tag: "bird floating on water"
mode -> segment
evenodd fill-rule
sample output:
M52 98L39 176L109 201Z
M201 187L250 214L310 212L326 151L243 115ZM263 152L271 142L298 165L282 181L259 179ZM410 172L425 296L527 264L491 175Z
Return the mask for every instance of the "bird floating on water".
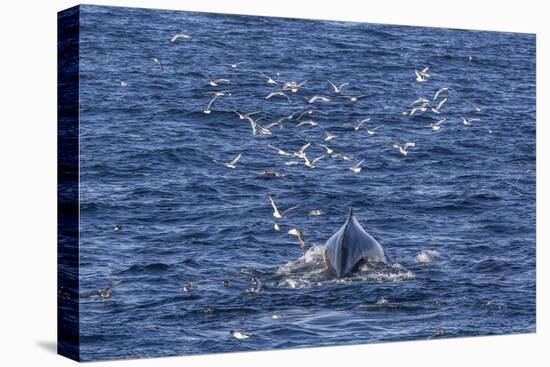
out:
M193 288L193 284L192 282L188 282L187 285L184 286L183 289L184 292L190 292Z
M311 216L319 216L324 215L324 212L321 210L311 210L308 215Z
M354 95L350 96L346 95L340 95L337 97L342 98L348 99L352 102L355 102L360 99L367 97L368 95L364 94L366 95Z
M113 281L109 287L103 288L98 290L88 298L95 299L99 298L103 299L110 298L112 295L112 289L118 285L123 281L121 280L117 281Z
M232 92L228 90L224 90L220 91L211 92L209 93L219 97L224 96L232 96Z
M118 224L115 224L113 228L114 231L117 232L121 231L122 229L122 225Z
M256 173L256 176L259 177L273 176L276 177L284 177L285 175L286 174L274 170L269 168L262 171Z
M243 62L231 63L221 64L224 66L228 66L232 68L236 68L240 65L245 64L248 62L246 61L241 61Z
M230 331L230 334L237 339L246 339L250 338L250 336L242 331L241 331L234 330Z

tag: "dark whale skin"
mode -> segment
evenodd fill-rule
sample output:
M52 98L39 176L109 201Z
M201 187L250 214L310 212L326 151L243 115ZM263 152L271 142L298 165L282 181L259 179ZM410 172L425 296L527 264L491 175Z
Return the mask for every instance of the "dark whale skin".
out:
M353 214L353 210L350 209L348 217L344 225L328 239L325 245L325 262L327 266L338 278L343 277L351 273L360 262L368 260L372 260L381 261L387 263L389 260L384 250L377 240L365 231Z

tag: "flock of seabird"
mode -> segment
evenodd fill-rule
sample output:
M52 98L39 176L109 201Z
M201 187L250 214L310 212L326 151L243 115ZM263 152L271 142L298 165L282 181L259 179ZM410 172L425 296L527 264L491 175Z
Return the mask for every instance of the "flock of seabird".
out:
M294 128L314 127L320 124L311 117L317 115L329 115L320 108L302 108L292 113L273 120L261 110L246 113L232 110L239 119L250 124L252 135L272 135L271 129L275 127L281 129L285 127L284 122L295 122ZM301 164L297 159L301 159L304 166L313 169L325 157L338 158L348 161L355 160L351 155L337 151L327 144L339 136L325 129L322 141L313 143L323 150L324 154L311 158L306 151L312 146L312 142L308 142L295 151L287 151L269 143L266 148L273 150L277 154L292 159L283 163L288 166ZM264 100L281 99L291 105L296 104L296 99L290 97L297 93L308 81L279 80L280 73L270 76L264 71L256 70L257 75L265 80L265 84L280 87L265 96ZM447 93L450 87L442 87L437 90L432 98L418 97L402 115L411 117L428 112L439 115L448 101ZM320 105L330 102L334 98L346 99L352 103L369 96L369 94L349 95L342 92L350 86L349 82L337 83L327 80L331 94L316 94L306 99L309 105ZM279 220L299 207L295 205L282 210L278 207L272 195L268 195L267 199L273 210L273 227L276 232L282 230ZM218 99L232 96L232 90L215 90L208 93L213 95L202 112L208 115L215 111L213 108ZM207 73L203 73L206 79L206 85L214 88L231 85L231 80L226 78L213 78ZM296 238L302 251L307 251L303 231L297 228L290 228L287 233ZM429 66L413 71L418 83L426 83L431 77ZM396 143L392 145L402 156L407 157L410 149L417 147L415 142ZM110 298L114 287L121 282L117 282L94 293L91 298ZM213 161L229 169L236 169L243 153L237 153L234 158L226 162ZM260 177L265 176L282 177L286 175L274 169L266 169L255 174ZM355 174L362 172L365 159L357 159L348 169ZM372 119L368 117L352 123L345 123L357 132ZM435 131L441 130L443 123L449 122L446 117L436 122L424 126ZM192 38L189 34L180 33L173 36L169 41L173 43ZM263 288L258 278L251 278L251 291L258 292ZM385 126L381 124L373 127L365 127L367 134L372 136ZM231 335L238 339L249 339L249 335L241 331L231 330ZM150 60L159 67L162 73L166 68L158 57L151 57ZM240 61L221 65L234 69L248 62ZM469 125L481 119L461 117L463 125ZM319 209L309 210L309 216L324 216L324 211ZM189 292L194 289L191 281L184 286L183 291ZM477 113L482 109L470 101L466 100ZM128 82L121 80L120 87L128 87ZM224 278L223 287L229 287L229 281ZM117 224L113 230L120 231L123 227ZM275 313L272 318L280 318Z
M271 129L275 127L281 129L285 127L284 122L295 122L294 128L314 127L320 124L310 117L315 114L328 115L323 109L303 108L292 113L269 121L270 117L261 110L245 113L236 110L232 110L240 119L250 124L252 135L272 135ZM297 165L301 162L294 159L301 159L304 166L313 169L325 157L340 158L346 161L350 161L354 159L351 155L336 151L326 144L339 136L325 129L323 140L314 144L324 150L324 154L312 158L305 152L313 143L308 142L295 151L287 151L268 143L267 148L276 151L278 155L294 158L285 162L286 166ZM290 106L294 104L290 94L296 94L308 81L279 80L280 74L276 73L274 77L270 76L265 71L255 70L259 77L264 78L266 84L279 87L265 96L265 101L277 98L286 100ZM446 95L450 87L441 87L434 92L433 98L419 97L413 102L408 110L404 111L402 115L411 117L427 112L439 115L449 99ZM370 95L369 94L351 95L342 94L344 90L350 86L350 82L336 83L327 79L332 95L316 94L306 100L308 104L320 104L329 102L336 97L355 102ZM232 92L228 90L215 90L209 93L214 94L202 112L209 115L214 111L213 106L218 98L232 96ZM232 80L226 78L213 78L207 73L203 73L207 85L213 88L230 85ZM392 145L402 156L407 157L410 149L417 147L415 142L396 142ZM425 83L431 78L430 67L425 67L418 70L414 70L415 80L420 83ZM273 208L273 216L276 220L281 219L287 212L298 208L294 206L283 211L279 211L272 196L268 194L268 200ZM213 161L229 169L236 169L243 153L238 153L234 158L227 162ZM301 248L305 252L305 246L303 232L295 227L288 231L289 235L297 237ZM368 117L352 123L346 123L341 126L350 126L354 131L358 131L366 124L370 122L372 118ZM356 174L362 172L365 159L358 159L347 169ZM285 174L273 169L266 169L256 174L260 177L267 176L284 177ZM444 123L448 122L447 117L424 126L438 132ZM193 38L189 35L181 33L173 36L170 41L174 43L178 41ZM247 63L246 60L233 63L225 63L220 65L235 69ZM373 127L364 127L370 137L385 125L381 124ZM480 118L467 118L461 115L463 125L470 125ZM164 71L164 66L157 56L150 59ZM468 103L472 104L475 112L480 112L481 108L467 99ZM274 221L274 229L278 231L282 228L278 222ZM309 213L324 213L320 210L313 210ZM121 82L121 86L127 86L127 82Z
M302 108L288 115L276 118L272 118L261 110L245 113L236 110L232 110L240 119L249 123L252 131L252 135L271 135L274 127L281 129L286 127L285 123L294 122L294 129L319 126L321 124L312 118L317 114L325 116L329 113L320 109ZM316 156L311 156L308 149L312 146L312 142L308 142L295 151L286 150L271 144L267 144L267 148L272 150L281 156L290 158L283 164L289 166L303 164L306 168L314 169L325 157L338 158L348 161L355 160L351 155L341 152L336 153L334 149L327 144L340 136L335 133L325 129L322 141L313 143L318 147L323 149L324 153ZM278 87L263 98L269 100L277 98L294 105L297 99L291 96L297 93L308 81L295 81L281 80L277 77L271 77L266 72L257 70L258 77L265 78L265 84ZM432 98L419 97L411 105L409 109L401 114L411 117L428 111L439 116L450 98L446 96L450 87L442 87L436 90ZM368 94L352 95L342 94L350 86L350 82L337 83L327 79L331 94L316 94L306 99L308 104L321 104L329 102L334 98L343 98L353 102L369 96ZM385 125L368 126L371 121L371 116L351 123L346 123L341 126L349 126L353 131L358 131L364 126L369 137L375 134ZM278 209L272 196L268 194L268 200L273 208L273 228L277 231L281 231L281 225L277 220L281 219L287 212L298 208L294 206L284 211ZM391 145L403 156L408 157L411 148L417 147L415 142L396 142ZM303 231L296 228L290 228L287 235L297 237L301 250L306 251ZM418 70L414 70L417 82L427 82L431 77L428 66ZM207 77L207 85L218 88L221 84L228 85L232 82L228 78L213 79L207 74L203 74ZM216 91L203 112L209 115L212 111L212 106L218 97L229 95L226 91L220 92ZM362 172L365 158L356 160L347 169L356 174ZM284 174L273 169L267 169L257 173L257 176L265 176L284 177ZM448 120L444 118L424 126L438 132ZM226 163L214 162L219 163L230 169L235 169L243 153L239 153L235 158ZM470 125L479 118L466 118L462 117L464 125ZM243 61L233 64L222 64L234 68L247 62ZM480 111L479 107L475 106L476 112ZM318 209L311 212L323 212Z

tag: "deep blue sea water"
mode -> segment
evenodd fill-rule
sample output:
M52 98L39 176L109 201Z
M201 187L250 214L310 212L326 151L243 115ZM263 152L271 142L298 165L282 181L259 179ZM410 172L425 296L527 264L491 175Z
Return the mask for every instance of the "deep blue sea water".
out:
M239 351L421 339L514 333L535 332L535 132L535 35L120 8L85 6L81 7L80 152L80 218L81 358L87 360ZM344 223L349 206L354 208L358 220L384 247L395 263L383 266L367 265L351 276L337 280L326 275L322 244ZM252 135L251 125L231 111L262 111L267 117L260 125L308 107L324 111L310 116L318 125L296 127L296 118L270 130L272 135ZM321 156L325 130L337 135L325 144L352 159L325 157L312 169L304 166L302 159L278 155L267 144L292 152L309 142L308 158ZM449 87L438 99L449 98L437 114L428 109L413 116L402 115L419 96L431 100L440 87ZM268 85L257 69L280 81L307 81L296 93L288 92L292 105L284 98L265 99L279 85ZM300 205L280 221L281 231L275 231L269 194L281 209ZM337 97L328 82L348 83L341 95L368 94L356 102ZM91 299L86 295L121 279L109 299ZM308 252L303 256L296 238L286 233L295 226L303 231ZM217 97L208 115L202 112L217 90L230 90L233 95ZM416 142L405 158L393 147L395 143ZM429 80L417 83L414 71L428 67ZM269 168L282 172L283 177L258 177L257 173ZM205 74L231 82L212 88ZM263 282L262 292L250 292L252 276ZM314 94L330 96L330 102L307 103ZM227 162L242 154L234 170L213 161ZM229 330L239 330L250 335L250 339L236 340ZM424 126L446 117L438 132ZM356 174L348 168L364 158L363 170ZM176 33L188 33L192 38L169 42ZM370 117L357 131L348 124ZM310 210L323 210L324 216L308 216ZM466 126L460 117L480 119ZM182 291L188 281L195 285L190 292ZM235 68L223 64L247 61ZM372 136L366 130L382 125ZM163 70L152 59L160 59ZM284 165L294 159L298 165Z

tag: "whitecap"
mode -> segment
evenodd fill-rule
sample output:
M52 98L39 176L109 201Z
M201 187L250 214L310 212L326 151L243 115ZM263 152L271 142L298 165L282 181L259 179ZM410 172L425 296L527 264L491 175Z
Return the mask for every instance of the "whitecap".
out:
M335 278L326 265L324 255L325 245L319 245L312 247L298 259L289 262L277 269L276 276L281 276L280 280L276 282L278 286L290 288L306 288L328 284L347 283L360 281L371 282L381 282L410 280L415 278L414 274L399 263L388 264L377 261L368 261L363 264L352 274L343 278Z
M430 263L440 258L440 255L438 251L432 250L423 250L421 251L415 255L415 261L418 263L427 264L425 263Z

